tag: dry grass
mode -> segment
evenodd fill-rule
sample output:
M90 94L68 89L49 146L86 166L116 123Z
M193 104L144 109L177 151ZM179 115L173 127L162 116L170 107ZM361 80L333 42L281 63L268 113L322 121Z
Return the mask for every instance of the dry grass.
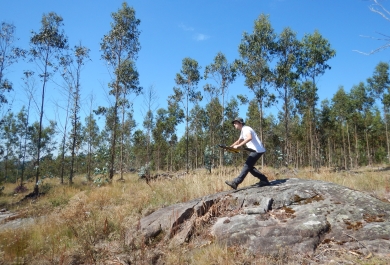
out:
M75 184L71 186L58 184L58 179L44 179L47 191L45 195L32 200L31 199L20 202L25 194L13 194L16 184L7 184L0 199L0 208L5 207L14 212L21 213L20 217L35 217L35 224L28 226L5 230L0 228L0 264L149 264L161 257L167 264L296 264L284 253L271 257L256 257L241 250L212 243L201 248L188 246L175 249L166 249L161 253L156 250L149 249L144 244L138 228L140 218L163 206L164 206L231 189L223 182L228 179L233 179L239 172L240 168L225 168L221 170L214 170L211 175L204 170L199 170L179 177L152 181L148 184L133 174L125 175L125 182L120 182L115 179L112 183L98 187L85 181L80 177L75 178ZM261 171L268 176L270 180L294 177L323 180L343 185L354 189L368 192L384 200L389 199L390 171L374 171L367 169L351 172L327 172L315 173L309 170L296 171L287 169L280 170L265 168ZM253 185L257 180L249 175L241 186ZM30 192L33 188L33 183L26 183ZM352 257L349 260L359 264L359 260ZM379 259L374 263L360 263L363 264L381 264Z

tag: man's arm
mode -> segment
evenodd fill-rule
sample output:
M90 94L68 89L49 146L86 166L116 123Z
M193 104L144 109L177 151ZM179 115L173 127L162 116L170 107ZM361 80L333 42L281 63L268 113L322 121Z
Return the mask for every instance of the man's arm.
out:
M240 139L233 144L232 147L237 148L238 148L245 145L248 142L252 140L252 137L250 132L247 132L244 136L245 140L241 139Z
M236 141L231 145L229 146L235 148L237 147L233 147L239 144L240 142L245 141L243 139L239 139Z

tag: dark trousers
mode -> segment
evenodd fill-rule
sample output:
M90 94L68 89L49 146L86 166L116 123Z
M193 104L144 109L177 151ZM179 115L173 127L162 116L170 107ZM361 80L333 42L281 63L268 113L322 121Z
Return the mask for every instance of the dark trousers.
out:
M255 177L262 181L268 181L267 177L255 168L254 165L263 154L264 153L251 152L248 157L243 167L241 172L238 177L233 180L237 185L243 182L249 171L254 177Z

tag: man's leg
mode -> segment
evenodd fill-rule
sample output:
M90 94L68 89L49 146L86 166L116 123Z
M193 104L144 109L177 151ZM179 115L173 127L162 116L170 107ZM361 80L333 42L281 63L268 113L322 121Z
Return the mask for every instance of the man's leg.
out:
M264 153L261 153L251 152L248 157L243 167L241 172L238 177L232 181L238 185L243 182L248 172L251 172L253 176L253 174L252 172L254 168L254 166L257 161L261 156Z
M266 181L266 182L268 181L267 177L263 174L257 169L254 166L249 172L255 177L259 179L261 181Z

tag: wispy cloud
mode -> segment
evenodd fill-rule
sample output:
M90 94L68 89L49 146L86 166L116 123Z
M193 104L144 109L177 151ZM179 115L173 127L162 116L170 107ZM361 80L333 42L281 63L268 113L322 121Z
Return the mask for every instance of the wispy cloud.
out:
M206 40L210 38L210 36L203 34L199 33L195 35L194 34L194 39L198 41L202 41Z
M185 31L194 31L194 28L192 27L190 27L182 23L178 25L180 26L179 27Z
M185 31L190 31L195 32L194 34L193 32L193 36L192 38L197 41L204 41L210 38L210 36L200 33L196 33L195 31L195 28L190 26L185 25L184 23L180 23L178 27Z

